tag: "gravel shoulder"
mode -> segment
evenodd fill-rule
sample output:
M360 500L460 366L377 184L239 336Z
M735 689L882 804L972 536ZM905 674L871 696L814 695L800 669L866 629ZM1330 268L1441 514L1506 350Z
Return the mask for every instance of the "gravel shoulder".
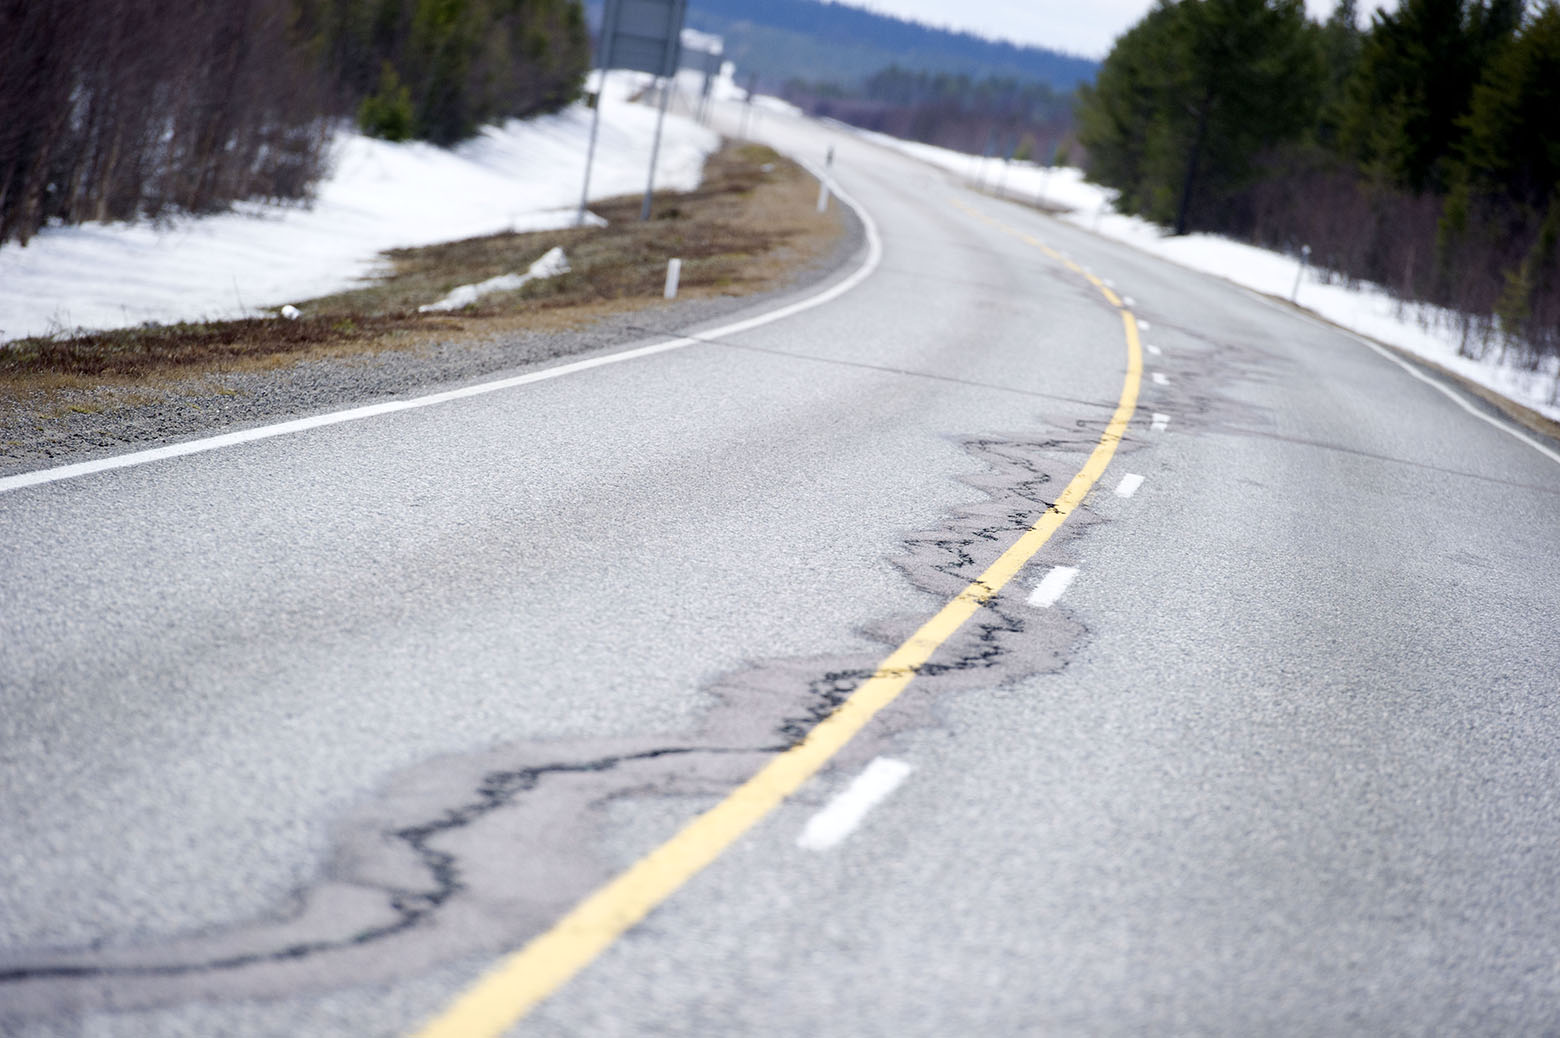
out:
M754 257L762 276L739 279L715 292L692 292L672 302L656 298L635 298L578 306L562 314L555 307L533 322L521 315L472 325L472 329L420 336L413 343L369 348L320 348L304 353L216 366L194 373L155 373L134 377L41 377L0 387L0 475L12 475L390 399L420 395L513 374L686 331L733 314L766 309L841 275L865 246L864 230L851 211L835 203L832 211L837 229L816 255Z

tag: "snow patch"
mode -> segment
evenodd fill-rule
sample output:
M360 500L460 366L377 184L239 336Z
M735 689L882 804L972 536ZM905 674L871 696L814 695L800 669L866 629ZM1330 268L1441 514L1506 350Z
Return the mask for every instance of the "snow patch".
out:
M592 111L580 104L555 115L491 126L455 149L371 139L345 128L337 132L331 155L332 170L309 205L243 204L220 216L47 228L24 246L14 242L0 246L0 340L133 325L275 314L281 304L351 289L376 276L382 250L425 245L509 231L546 230L574 226ZM657 112L627 100L635 77L615 74L609 79L592 179L593 199L640 193L644 188ZM655 183L673 190L693 190L700 183L704 161L719 145L719 135L676 113L667 115Z
M517 290L530 281L555 277L571 270L562 247L553 247L539 259L523 274L511 273L494 277L479 283L458 286L442 299L435 303L419 306L419 312L447 312L463 308L475 302L483 296L496 292Z

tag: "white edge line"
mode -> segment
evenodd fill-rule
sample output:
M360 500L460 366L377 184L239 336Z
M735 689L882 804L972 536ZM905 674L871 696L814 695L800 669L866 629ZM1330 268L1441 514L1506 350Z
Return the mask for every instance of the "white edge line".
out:
M1069 566L1055 566L1046 575L1031 593L1027 600L1029 605L1039 608L1049 608L1062 596L1077 575L1079 569Z
M1123 498L1130 498L1143 484L1145 477L1139 474L1131 473L1124 476L1115 490L1116 495Z
M1556 463L1560 465L1560 453L1538 441L1506 420L1485 413L1468 402L1461 393L1418 369L1415 365L1357 332L1325 321L1311 311L1301 307L1281 307L1263 293L1225 277L1215 275L1166 259L1182 269L1216 278L1246 293L1249 297L1270 308L1308 321L1319 328L1354 339L1398 366L1415 378L1437 390L1470 414L1524 443ZM1101 240L1125 245L1147 255L1164 258L1123 240L1109 238L1096 234ZM1151 323L1140 318L1136 322L1140 332L1151 330ZM1159 355L1160 349L1148 346L1150 352Z
M1146 255L1164 259L1184 270L1220 280L1243 292L1264 306L1308 321L1317 327L1354 339L1400 367L1409 374L1439 391L1469 413L1526 444L1560 465L1560 453L1544 445L1505 420L1493 417L1472 406L1462 395L1421 371L1417 367L1359 333L1324 320L1307 308L1296 305L1281 306L1264 293L1226 277L1197 269L1151 252L1125 240L1106 237L1095 232L1088 232L1100 240L1124 245ZM1147 331L1152 326L1139 318L1137 322L1140 331Z
M1560 453L1546 446L1508 423L1483 412L1468 401L1458 392L1422 371L1407 361L1366 338L1345 329L1345 333L1397 365L1413 377L1439 391L1467 412L1533 448L1554 462L1560 465ZM1319 325L1337 331L1338 329L1319 321Z
M1364 345L1402 369L1410 375L1440 392L1470 414L1531 447L1554 462L1560 465L1560 453L1546 446L1504 420L1495 418L1472 405L1462 394L1422 371L1418 367L1359 333L1323 320L1308 310L1298 307L1282 307L1259 292L1240 285L1236 285L1258 302L1272 309L1298 317L1324 330L1343 335Z
M719 339L778 321L832 301L856 287L877 269L882 259L881 239L873 218L846 192L839 190L831 181L831 189L861 220L867 241L867 254L860 267L844 279L810 297L737 322L700 332L697 337L686 337L567 363L517 376L413 398L373 404L87 461L0 477L0 493L196 454L319 428L479 396L687 347L708 339ZM805 160L794 160L818 177L818 172Z
M797 846L805 850L822 851L832 848L848 837L859 825L872 808L881 802L899 786L912 770L912 766L902 761L878 756L851 783L848 787L812 816L796 841Z

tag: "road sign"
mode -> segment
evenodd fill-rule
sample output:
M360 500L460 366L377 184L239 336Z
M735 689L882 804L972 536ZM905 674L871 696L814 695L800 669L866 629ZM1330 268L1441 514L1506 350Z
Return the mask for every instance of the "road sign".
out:
M606 75L614 68L652 73L663 80L660 106L650 160L650 169L640 219L649 219L653 190L655 165L658 156L663 123L671 87L670 78L676 76L680 55L680 39L687 0L607 0L601 27L598 64L600 74L580 202L575 223L584 224Z
M646 72L665 77L675 75L680 58L680 38L687 0L607 0L601 34L603 51L599 65L603 69L625 69Z

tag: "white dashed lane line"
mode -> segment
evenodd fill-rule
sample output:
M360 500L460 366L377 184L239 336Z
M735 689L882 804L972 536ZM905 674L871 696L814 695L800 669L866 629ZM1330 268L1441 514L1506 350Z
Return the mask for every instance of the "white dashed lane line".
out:
M1170 421L1170 416L1157 412L1152 415L1151 427L1152 431L1161 432L1166 430Z
M1139 488L1143 484L1145 477L1139 474L1127 474L1122 478L1115 491L1118 497L1130 498Z
M1169 382L1169 378L1164 372L1153 372L1151 376L1153 382L1158 385L1167 385Z
M1030 605L1039 608L1049 608L1061 597L1078 573L1077 567L1056 566L1045 576L1032 592L1027 600Z
M810 819L796 842L797 846L805 850L825 851L845 840L860 824L870 810L892 793L904 780L913 768L908 763L884 757L874 759L852 782L849 787L836 796Z

